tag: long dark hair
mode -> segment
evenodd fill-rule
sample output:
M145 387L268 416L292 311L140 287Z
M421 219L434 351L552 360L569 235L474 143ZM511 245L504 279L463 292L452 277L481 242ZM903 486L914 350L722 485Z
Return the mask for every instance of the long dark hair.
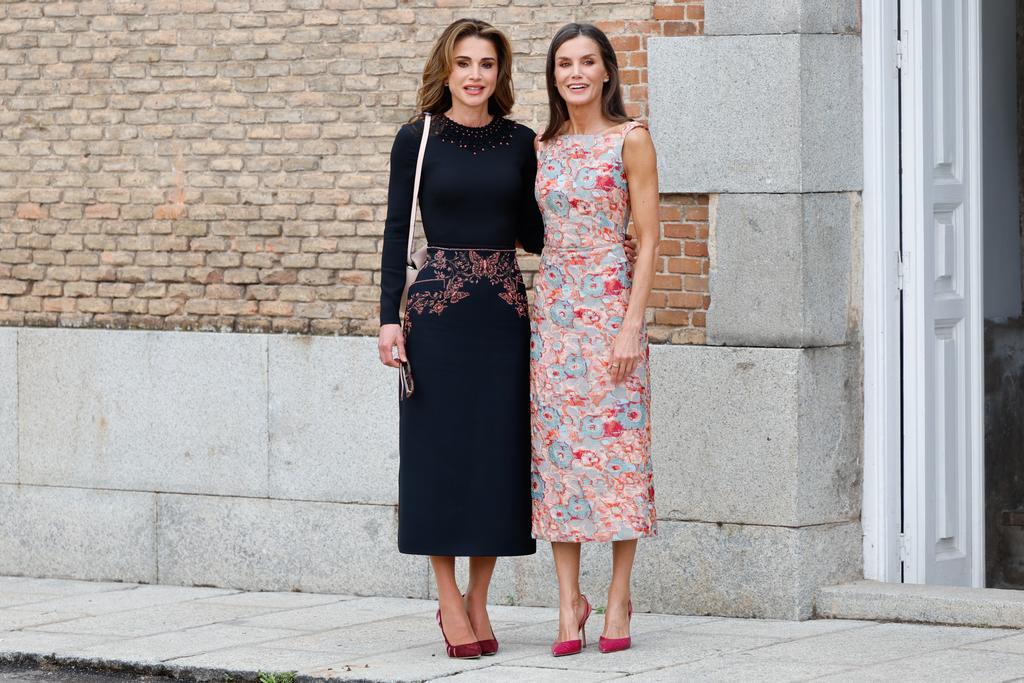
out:
M556 55L559 48L567 41L579 37L590 38L598 45L601 59L610 79L603 86L601 105L604 117L616 123L632 120L626 113L621 91L619 69L615 51L606 34L594 25L587 23L571 23L560 28L552 40L547 54L546 73L546 80L549 103L549 121L541 137L542 142L557 136L569 119L567 104L558 91L555 77Z
M455 43L466 37L477 37L488 40L494 45L497 56L498 72L495 90L488 101L489 114L504 116L510 113L514 104L514 92L512 78L512 50L507 37L489 23L475 19L462 18L455 21L444 30L433 46L425 64L417 99L417 112L413 119L418 119L423 113L442 114L452 107L452 94L444 84L452 70Z

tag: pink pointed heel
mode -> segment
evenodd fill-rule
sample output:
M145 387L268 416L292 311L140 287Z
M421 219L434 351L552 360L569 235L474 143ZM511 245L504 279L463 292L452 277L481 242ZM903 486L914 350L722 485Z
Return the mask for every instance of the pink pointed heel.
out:
M456 645L452 645L448 640L443 627L440 608L436 614L437 623L441 629L445 643L448 657L460 659L475 659L480 657L482 653L480 643L475 641L471 643Z
M578 629L582 638L578 639L568 640L554 643L551 649L553 656L558 657L576 654L580 653L586 645L585 624L591 613L591 607L585 596L581 595L584 605L584 613L578 624Z
M601 635L599 638L599 649L601 653L611 653L628 649L631 647L631 637L627 636L622 638L607 638ZM627 606L627 610L628 620L631 620L633 610L630 599Z

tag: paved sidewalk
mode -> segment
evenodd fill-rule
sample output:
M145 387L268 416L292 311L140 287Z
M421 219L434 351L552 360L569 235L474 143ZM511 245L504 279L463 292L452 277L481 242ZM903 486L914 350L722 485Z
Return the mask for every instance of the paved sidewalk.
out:
M834 620L795 622L642 614L633 616L634 649L602 656L592 644L583 654L554 660L547 651L556 629L554 609L494 606L490 612L502 648L497 656L466 661L447 659L434 618L434 601L295 593L255 593L221 589L0 577L0 661L51 661L205 680L254 680L257 672L298 672L300 680L415 681L445 678L453 682L508 681L562 681L803 680L856 681L865 680L1024 681L1024 631ZM601 630L601 615L593 616L589 632L594 641Z

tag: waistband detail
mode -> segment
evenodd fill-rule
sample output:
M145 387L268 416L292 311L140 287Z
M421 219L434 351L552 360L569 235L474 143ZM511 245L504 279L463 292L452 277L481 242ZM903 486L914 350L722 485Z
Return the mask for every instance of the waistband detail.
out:
M545 251L549 249L556 251L592 251L612 249L617 247L622 249L625 245L621 242L608 242L608 243L585 245L569 245L545 243L544 248Z
M516 249L513 247L509 248L493 247L469 246L452 246L432 245L428 244L427 246L428 250L461 251L477 251L500 252L516 253Z

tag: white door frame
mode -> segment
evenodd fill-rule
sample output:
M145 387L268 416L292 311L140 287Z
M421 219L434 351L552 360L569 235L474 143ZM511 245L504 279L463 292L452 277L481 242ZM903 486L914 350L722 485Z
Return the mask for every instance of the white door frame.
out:
M901 479L900 256L899 157L897 3L892 0L862 0L864 171L863 210L864 257L863 266L864 307L863 320L864 350L864 466L862 516L864 578L885 582L902 581L900 550L901 514Z
M981 46L980 0L906 0L907 16L900 19L910 31L903 74L903 163L904 262L909 263L904 292L904 357L912 359L903 366L904 417L903 441L905 561L904 582L968 583L975 587L984 587L983 307L982 250ZM947 293L936 294L940 238L934 231L942 222L935 211L941 205L948 209L946 236L960 232L965 243L962 251L951 236L954 251L966 256L961 265L954 265L948 278L962 282ZM938 319L948 317L960 329L948 340L943 363L935 346ZM959 92L962 98L952 120L941 120L944 104ZM926 40L933 50L946 50L949 61L923 61ZM929 160L941 153L951 167L939 176ZM953 26L963 34L939 38L940 25L931 25L941 17L942 26ZM954 373L952 385L939 378L946 373ZM959 24L946 22L949 17L960 16ZM943 102L931 100L942 92ZM943 63L952 71L941 72ZM946 81L945 93L938 84Z
M902 532L902 422L900 347L901 312L900 301L904 264L900 243L899 106L898 66L909 52L909 30L897 35L897 3L890 0L862 0L862 34L864 93L864 341L864 483L862 517L865 578L888 582L920 582L916 568L923 568L924 534L911 532L912 542L904 546ZM971 515L972 553L972 586L984 587L983 388L981 322L972 331L971 375L975 385L967 388L978 400L972 401L972 447L978 449L970 475L975 512ZM974 124L968 126L972 188L971 196L981 198L980 79L969 79L970 118ZM972 281L972 305L977 315L982 311L981 246L981 201L971 202L972 249L978 260L969 270ZM980 30L977 0L968 0L969 41L965 47L974 73L980 73ZM924 452L907 453L908 475L919 470ZM905 556L912 571L905 577L901 560Z

